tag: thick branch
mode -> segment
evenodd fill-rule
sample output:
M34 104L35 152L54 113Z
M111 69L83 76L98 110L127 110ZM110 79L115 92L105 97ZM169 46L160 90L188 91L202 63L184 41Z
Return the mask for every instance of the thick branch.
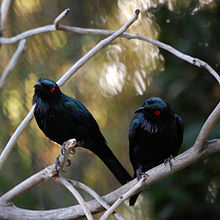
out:
M116 203L111 210L118 205L130 196L140 191L158 181L192 164L217 152L220 152L220 139L213 140L206 143L199 137L202 135L208 136L208 132L209 133L216 122L220 112L220 102L213 111L206 121L199 134L193 146L189 149L176 157L172 162L172 171L169 166L162 164L146 172L149 177L141 181L137 185L137 180L135 179L127 184L121 187L115 191L103 197L104 200L108 202L108 204L113 204L116 200ZM22 214L24 216L31 219L35 219L39 218L39 211L33 211L16 208L12 206L12 201L19 195L31 187L38 183L37 181L41 182L48 178L53 176L53 171L48 175L47 169L54 168L51 166L38 173L26 180L22 183L15 187L7 193L3 195L0 199L0 219L6 219L6 216L14 219ZM46 219L46 216L53 216L54 219L62 219L64 215L66 219L76 219L80 217L84 216L84 210L79 206L75 206L63 209L59 209L47 211L41 211L41 216ZM91 213L95 213L104 209L100 203L94 200L87 203L86 204L89 209ZM205 129L209 129L206 133ZM132 189L132 187L136 187ZM11 205L10 207L7 206Z
M129 20L125 25L112 35L104 40L103 40L93 48L85 55L81 58L56 82L60 87L83 65L92 57L96 54L104 47L115 39L119 36L124 32L125 32L130 25L137 20L139 12L139 10L136 10L135 13ZM34 105L27 115L18 127L8 142L0 156L0 169L2 168L3 164L7 158L17 140L30 121L33 117Z
M47 180L52 177L59 174L56 168L56 164L49 166L41 171L30 177L18 185L13 188L2 196L0 198L0 206L7 206L12 205L12 202L20 195L36 185L42 182ZM66 151L66 155L69 155L73 150L76 144L76 140L74 139L70 139L64 143ZM66 156L60 154L58 158L59 158L59 163L61 171L62 170L67 160Z
M144 185L138 190L140 191L158 181L192 164L201 159L203 159L217 152L220 152L220 139L216 139L208 142L207 146L200 154L194 145L192 148L177 156L173 161L173 168L171 171L169 166L162 164L148 171L147 174L149 175L144 182ZM43 219L77 219L82 217L85 215L83 210L81 206L77 205L70 207L58 209L44 211L40 210L40 211L21 209L14 206L2 206L0 201L0 219L28 219L32 220ZM137 180L135 179L130 182L114 191L102 197L108 204L112 204L119 198L137 184ZM93 200L86 203L91 213L95 213L103 211L104 209L100 203L95 200Z

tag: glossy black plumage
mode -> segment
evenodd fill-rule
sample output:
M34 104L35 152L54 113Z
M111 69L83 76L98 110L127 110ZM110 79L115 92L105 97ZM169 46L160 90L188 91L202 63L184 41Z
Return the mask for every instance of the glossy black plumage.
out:
M153 98L146 99L143 106L137 110L135 115L131 123L129 133L129 153L131 162L133 166L134 172L134 177L138 176L137 175L137 171L140 172L140 171L144 172L164 162L164 160L172 156L176 156L179 149L181 145L183 138L183 122L181 118L175 113L173 107L172 107L160 98L156 97L151 97ZM138 195L138 193L130 198L130 205L134 205Z
M108 146L105 139L100 131L99 127L96 121L91 114L85 107L85 106L75 99L63 94L58 86L54 81L46 79L40 79L35 86L35 93L33 99L33 104L36 104L34 111L34 115L36 120L39 127L44 133L48 138L61 145L66 141L75 137L80 146L86 148L90 150L98 156L106 165L112 172L117 179L121 184L125 184L127 182L132 179L131 177L114 155Z

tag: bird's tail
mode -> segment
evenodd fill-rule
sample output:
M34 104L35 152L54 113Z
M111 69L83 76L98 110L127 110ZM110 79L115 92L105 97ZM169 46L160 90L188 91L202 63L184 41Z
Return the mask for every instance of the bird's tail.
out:
M138 193L130 197L129 201L129 205L132 206L134 205L138 197L138 196L141 192ZM137 176L135 171L134 176L135 179Z
M105 142L102 143L95 146L97 147L95 147L91 149L90 150L98 156L105 164L110 170L119 182L123 185L132 180L132 178L125 168L122 165Z

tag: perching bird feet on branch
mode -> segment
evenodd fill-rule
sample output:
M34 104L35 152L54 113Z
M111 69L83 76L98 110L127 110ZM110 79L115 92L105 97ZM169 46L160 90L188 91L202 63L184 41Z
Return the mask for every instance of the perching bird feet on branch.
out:
M149 175L144 172L143 172L141 168L138 168L136 171L136 173L138 181L144 176L148 177Z
M76 139L71 139L63 143L61 149L61 153L56 159L55 166L57 171L62 170L63 172L63 167L65 162L67 161L67 165L65 166L70 166L71 164L71 160L69 158L69 154L74 154L76 150L75 149L78 145Z
M169 164L170 168L171 171L173 166L172 161L174 158L171 154L169 157L164 160L164 165L167 166L165 165Z

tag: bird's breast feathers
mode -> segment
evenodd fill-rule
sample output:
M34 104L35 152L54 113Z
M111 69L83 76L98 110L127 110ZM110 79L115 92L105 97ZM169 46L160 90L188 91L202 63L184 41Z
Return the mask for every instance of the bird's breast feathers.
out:
M144 123L142 123L141 128L145 130L144 131L148 132L152 134L154 133L158 133L162 131L163 131L163 127L155 123L156 124L152 124L152 123L148 121L144 121Z

